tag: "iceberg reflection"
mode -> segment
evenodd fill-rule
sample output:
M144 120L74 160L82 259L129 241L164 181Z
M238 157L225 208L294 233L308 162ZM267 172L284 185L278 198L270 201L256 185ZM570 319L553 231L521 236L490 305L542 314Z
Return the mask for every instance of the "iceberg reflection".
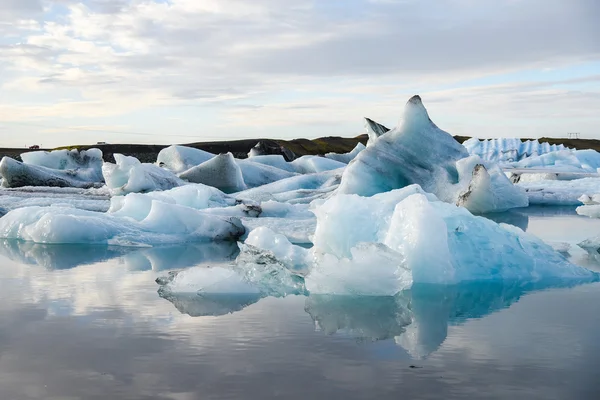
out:
M79 266L93 264L119 258L126 268L133 271L139 271L152 270L156 271L189 268L207 262L215 263L220 262L229 262L237 257L239 249L236 243L232 242L194 243L188 243L177 245L150 247L130 247L103 245L69 244L42 244L18 240L0 239L0 254L14 261L28 265L37 265L52 270L71 269Z
M446 339L449 326L461 324L470 319L478 319L516 303L524 295L538 291L553 288L564 288L576 286L582 282L554 279L534 283L477 281L452 286L425 284L415 284L410 290L404 291L393 297L362 297L327 295L310 295L306 300L305 309L317 326L327 334L342 333L361 340L369 341L393 339L414 358L425 358L437 350Z

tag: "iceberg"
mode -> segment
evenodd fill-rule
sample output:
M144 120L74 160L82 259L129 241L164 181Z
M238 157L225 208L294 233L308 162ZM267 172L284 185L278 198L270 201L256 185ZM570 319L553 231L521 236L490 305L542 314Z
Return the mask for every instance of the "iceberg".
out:
M510 225L499 225L486 218L474 216L464 208L436 200L433 195L425 193L416 185L366 198L355 195L335 195L313 210L318 218L313 243L314 264L306 278L306 287L311 293L315 290L322 294L334 287L335 291L326 294L393 295L415 283L451 284L465 281L486 280L518 280L526 282L547 278L580 279L596 279L596 274L586 269L572 265L566 259L536 237ZM367 263L368 258L377 259L377 276L386 277L377 283L364 281L372 274L371 263ZM341 267L345 265L364 265L362 275L355 269ZM349 229L353 226L360 226L360 229Z
M38 151L22 153L21 158L24 163L31 165L40 166L52 169L61 170L70 170L82 168L91 168L96 169L100 174L103 161L103 154L101 150L96 148L78 151L78 149L68 150Z
M275 155L282 156L287 161L291 161L298 157L290 150L280 145L276 141L268 140L260 140L250 151L247 156L249 158L253 158L258 156L262 156Z
M355 158L360 152L366 148L366 146L359 142L356 146L351 152L342 154L334 153L329 153L325 154L325 157L333 160L341 162L347 164Z
M294 167L298 173L305 174L317 173L329 171L338 169L346 167L345 163L324 157L308 155L307 156L303 156L294 160L291 163Z
M406 105L402 124L381 136L357 156L348 166L343 173L338 192L344 194L357 194L363 196L370 196L418 183L425 191L434 194L443 201L472 207L472 211L480 213L505 211L511 208L528 206L527 197L523 191L513 185L497 166L483 161L477 156L469 156L467 150L450 135L437 127L431 120L419 96L413 96Z
M49 168L42 166L32 165L20 162L8 157L4 157L0 162L0 174L3 186L13 188L29 186L63 187L86 188L98 187L102 185L102 176L98 176L97 170L93 168L67 169L63 170Z
M249 157L249 161L256 163L262 164L277 168L285 171L292 172L296 172L296 170L290 162L286 161L284 157L280 155L258 155Z
M248 188L252 188L261 186L275 182L284 179L298 175L294 172L291 172L277 167L255 162L251 159L249 160L236 160L241 170L244 182Z
M334 170L320 173L301 175L288 178L263 186L246 190L235 194L235 198L259 201L265 201L272 200L280 202L299 203L309 203L314 200L328 196L338 187L341 176L341 170Z
M368 118L365 118L365 129L369 137L367 145L368 146L372 145L376 140L379 137L390 131L390 129Z
M519 138L504 138L481 140L477 138L471 138L462 143L471 155L476 155L486 161L505 163L517 162L530 157L540 156L547 153L568 150L568 148L561 144L557 144L541 143L536 140L521 141Z
M510 163L510 167L517 169L538 169L547 170L553 172L567 173L571 172L576 173L587 172L595 174L600 166L600 153L594 150L565 150L555 151L540 155L523 159L518 162Z
M183 172L193 167L201 164L213 158L215 155L211 153L198 149L190 147L176 145L172 145L160 151L157 157L157 165L165 168L176 174Z
M553 180L521 181L516 185L525 190L529 199L529 203L533 205L582 205L582 197L591 193L600 193L600 178L595 178L589 177L580 179L566 181L564 180Z
M104 244L128 246L146 244L236 240L245 233L245 229L238 218L211 215L188 207L151 200L150 207L129 216L95 212L57 206L45 207L29 207L17 209L9 212L0 219L0 238L25 240L40 243L69 244L83 243L88 244Z
M232 152L218 155L211 159L184 172L178 175L180 178L193 183L199 183L217 188L228 193L238 192L247 188L240 168L233 157Z
M106 183L112 195L121 195L129 193L143 193L158 190L166 190L186 184L170 171L159 167L153 164L141 163L137 158L115 153L114 156L116 164L108 163L103 163L102 170Z

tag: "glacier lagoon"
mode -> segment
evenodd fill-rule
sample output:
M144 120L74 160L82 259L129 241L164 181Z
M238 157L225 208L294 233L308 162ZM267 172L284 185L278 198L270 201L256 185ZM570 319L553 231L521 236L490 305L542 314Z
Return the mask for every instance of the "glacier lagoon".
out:
M600 350L600 317L596 310L600 297L600 283L579 284L571 280L552 279L529 283L501 281L466 282L453 285L416 284L394 296L293 295L276 297L257 294L163 295L154 280L167 277L169 271L228 264L238 256L239 249L232 243L205 243L148 247L73 245L48 245L4 239L0 243L0 305L0 397L26 399L70 398L143 398L152 399L225 398L321 398L342 397L351 399L374 398L593 398L599 389L596 368ZM532 207L489 216L501 222L514 224L546 240L575 263L600 272L600 255L571 246L596 233L595 220L576 214L575 207Z
M0 264L3 268L0 358L1 398L262 398L266 397L319 398L474 397L581 398L596 390L589 375L598 352L594 335L599 325L593 309L599 292L600 153L513 139L469 140L462 145L433 123L419 96L410 98L397 127L390 129L366 118L368 141L343 154L295 156L291 151L271 155L258 145L243 159L181 146L164 148L153 164L114 153L115 164L104 161L100 149L25 153L21 162L5 158L0 162Z

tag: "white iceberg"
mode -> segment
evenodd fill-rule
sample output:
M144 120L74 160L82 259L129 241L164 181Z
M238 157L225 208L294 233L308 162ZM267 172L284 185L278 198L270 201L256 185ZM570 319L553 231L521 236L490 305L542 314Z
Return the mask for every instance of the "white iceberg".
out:
M156 163L160 166L166 168L176 174L183 172L193 167L201 164L209 160L215 156L214 154L198 149L184 146L173 145L161 150L158 155Z
M68 207L29 207L12 210L0 219L0 238L17 239L39 243L54 243L58 244L71 243L106 244L123 245L191 242L236 240L246 232L239 219L208 214L200 210L175 204L170 204L157 200L152 200L149 205L138 197L129 197L118 213L103 213L81 210Z
M493 164L487 163L475 156L469 157L468 151L450 135L437 127L431 120L419 96L413 96L405 107L403 120L400 126L382 135L357 156L344 171L338 192L345 194L357 194L363 196L368 196L404 187L413 184L418 184L426 191L434 194L446 202L472 207L472 211L479 213L505 211L511 208L528 206L527 198L521 189L514 187L503 173Z
M595 178L589 177L575 180L554 180L520 181L517 185L525 190L529 199L530 205L582 205L581 197L593 193L600 193L600 178Z
M30 186L63 187L86 188L99 187L102 183L102 177L95 168L65 169L66 170L53 169L42 166L32 165L20 162L8 157L4 157L0 162L0 174L3 186L12 188Z
M141 163L137 158L115 153L114 156L116 164L108 163L104 163L102 167L102 171L108 188L113 195L121 195L129 193L143 193L158 190L166 190L186 184L170 171L159 167L153 164Z
M102 174L103 154L101 150L96 148L79 151L77 149L69 150L55 150L50 152L44 151L38 151L22 153L21 158L25 164L38 166L58 170L71 170L90 169L95 172L94 179L98 182L102 181Z
M309 203L314 200L325 197L330 194L338 187L341 176L341 170L334 170L320 173L301 175L288 178L263 186L246 190L235 194L235 198L262 201L274 200L279 202L300 203Z

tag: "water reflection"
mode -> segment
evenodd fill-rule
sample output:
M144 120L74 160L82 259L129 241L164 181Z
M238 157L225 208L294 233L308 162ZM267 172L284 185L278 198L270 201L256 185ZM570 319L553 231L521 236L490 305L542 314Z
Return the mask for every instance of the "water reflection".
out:
M421 359L427 357L438 349L446 340L449 326L461 324L470 319L479 319L518 302L521 297L527 294L551 288L567 288L577 286L580 281L552 279L534 283L506 282L470 282L451 286L423 284L416 284L410 289L392 297L321 295L309 295L305 302L305 311L309 314L318 330L328 334L342 334L363 341L393 340L414 358ZM261 295L239 294L195 295L191 294L181 295L166 294L159 291L162 297L171 302L181 313L193 316L217 316L237 312L261 299Z
M239 249L236 243L229 242L211 243L190 243L175 245L152 247L129 247L98 245L64 244L44 244L15 240L5 240L0 240L0 254L16 262L28 265L38 265L50 270L57 270L70 269L80 266L104 262L114 259L119 259L130 271L141 271L150 270L157 271L187 268L209 262L213 263L228 262L235 259L239 253Z

